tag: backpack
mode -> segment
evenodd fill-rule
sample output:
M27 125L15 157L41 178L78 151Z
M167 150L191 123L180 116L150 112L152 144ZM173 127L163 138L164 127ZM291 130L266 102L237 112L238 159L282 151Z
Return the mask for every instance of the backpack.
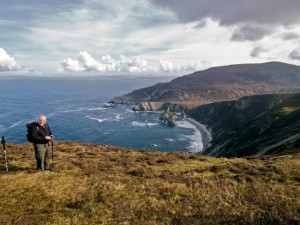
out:
M34 143L33 137L32 135L32 131L35 126L37 126L37 129L40 128L36 125L38 125L38 123L34 121L26 124L27 130L26 136L28 141L32 143Z

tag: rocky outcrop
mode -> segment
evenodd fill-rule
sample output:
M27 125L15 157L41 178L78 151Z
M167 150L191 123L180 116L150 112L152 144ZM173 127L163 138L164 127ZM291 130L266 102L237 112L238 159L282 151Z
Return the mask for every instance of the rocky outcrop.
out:
M133 107L133 111L154 111L165 110L169 110L173 112L180 112L185 111L188 107L183 104L178 104L159 102L140 102Z
M161 109L164 103L162 102L139 102L138 104L133 107L133 111L156 111Z
M169 111L168 109L167 111L165 111L162 113L161 114L159 119L163 121L168 123L169 124L174 125L176 123L177 119L176 113L175 115L174 113Z

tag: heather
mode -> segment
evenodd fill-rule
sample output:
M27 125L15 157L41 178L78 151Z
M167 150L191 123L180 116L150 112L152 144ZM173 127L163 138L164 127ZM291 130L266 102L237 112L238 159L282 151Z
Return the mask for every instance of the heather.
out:
M1 200L0 209L0 224L7 224L269 224L300 224L300 158L300 154L244 158L216 158L182 152L162 152L130 149L104 145L99 145L71 142L55 142L52 170L44 172L35 170L35 162L32 146L28 144L13 144L7 143L7 155L9 160L10 172L6 173L4 160L0 165L0 196Z

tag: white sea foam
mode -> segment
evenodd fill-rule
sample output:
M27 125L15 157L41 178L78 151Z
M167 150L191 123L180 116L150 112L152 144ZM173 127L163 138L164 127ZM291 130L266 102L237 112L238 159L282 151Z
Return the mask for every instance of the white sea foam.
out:
M58 112L64 113L77 112L83 111L87 109L86 107L78 107L80 108L70 109L63 109Z
M194 134L190 135L183 135L190 140L190 144L188 147L189 152L195 153L200 152L204 151L203 150L202 134L201 133L197 128L196 126L186 121L178 121L177 124L177 126L185 128L189 128L194 129Z
M161 147L161 145L156 143L151 143L150 145L151 147L149 148L156 149L159 147Z
M95 120L101 123L101 122L108 121L120 121L124 119L124 117L122 117L122 115L118 113L115 114L111 117L104 118L102 117L97 117L89 115L88 115L84 117L88 118L92 120Z
M168 138L164 139L170 142L175 142L175 139L171 138Z
M200 132L197 132L193 135L188 136L188 137L191 141L190 140L190 145L188 147L189 152L195 153L200 152L202 152L203 148L203 144L202 141L199 141L202 137Z
M120 115L122 114L117 113L116 115L115 113L115 117L114 120L119 121L125 119Z
M147 125L147 123L136 121L132 121L131 124L132 125L136 127L146 127Z
M132 113L138 113L138 112L131 110L133 109L128 108L124 110L127 112Z
M179 127L185 128L189 128L196 129L196 127L192 124L186 121L180 121L176 122L176 125Z
M104 103L102 107L103 108L108 108L116 106L112 103Z
M149 123L148 121L147 126L151 127L154 126L158 126L160 124L158 123Z
M92 120L95 120L101 123L105 121L109 121L108 120L107 118L102 118L92 117L88 115L89 116L85 116L88 118Z
M157 123L152 123L146 122L132 121L131 124L132 125L136 127L149 127L156 126L159 124Z
M93 111L102 110L106 110L106 108L100 107L91 107L93 108L88 108L85 110L89 111Z
M21 120L17 122L7 128L8 129L14 128L15 127L19 125L20 124L25 123L25 120Z
M63 108L59 109L59 112L64 113L80 112L81 111L94 111L105 110L108 108L98 107L85 107L71 108L67 108L61 107Z

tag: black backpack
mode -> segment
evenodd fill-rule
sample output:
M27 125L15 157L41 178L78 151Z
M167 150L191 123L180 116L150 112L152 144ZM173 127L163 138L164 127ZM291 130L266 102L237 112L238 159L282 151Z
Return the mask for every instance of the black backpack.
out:
M32 131L35 126L37 126L38 129L38 123L35 121L31 122L26 124L27 130L26 136L28 141L32 143L34 143L33 137L32 135Z

